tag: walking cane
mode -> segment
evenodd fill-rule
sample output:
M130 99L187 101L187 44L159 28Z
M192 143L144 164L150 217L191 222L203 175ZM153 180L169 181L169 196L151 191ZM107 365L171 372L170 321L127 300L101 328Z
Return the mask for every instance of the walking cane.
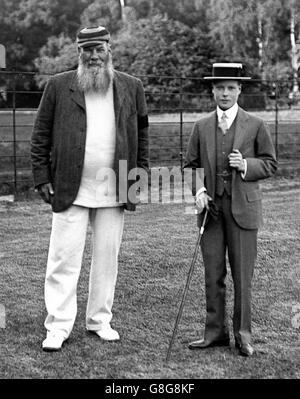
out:
M192 261L191 265L189 270L187 279L180 306L175 323L175 324L171 340L170 341L166 358L166 363L169 360L172 346L176 335L180 319L181 319L184 304L190 283L196 261L201 240L204 230L204 228L206 221L208 213L208 209L206 209L204 217L200 229L199 227L199 232L196 244Z

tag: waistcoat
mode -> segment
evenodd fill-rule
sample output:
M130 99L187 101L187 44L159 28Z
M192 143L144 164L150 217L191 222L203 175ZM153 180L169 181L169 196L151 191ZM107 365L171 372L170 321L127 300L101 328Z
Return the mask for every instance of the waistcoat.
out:
M223 195L224 191L230 196L231 194L231 181L232 177L231 175L232 171L229 165L229 161L228 156L232 152L233 148L234 134L235 136L236 118L226 133L224 135L217 123L216 136L216 194L220 196Z

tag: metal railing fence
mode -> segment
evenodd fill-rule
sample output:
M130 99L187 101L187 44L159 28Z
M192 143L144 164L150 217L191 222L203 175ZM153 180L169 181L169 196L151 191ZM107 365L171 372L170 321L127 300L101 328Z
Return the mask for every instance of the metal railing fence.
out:
M160 76L148 75L140 77L144 84L150 118L150 156L151 166L168 166L183 165L185 152L189 136L194 122L215 107L210 88L208 82L200 78L193 78L177 76ZM36 111L42 94L42 90L36 90L36 72L0 71L0 194L14 193L32 187L30 160L30 139ZM269 125L279 161L300 163L300 111L290 94L291 82L283 81L269 81L254 80L245 85L239 102L242 107L261 116Z

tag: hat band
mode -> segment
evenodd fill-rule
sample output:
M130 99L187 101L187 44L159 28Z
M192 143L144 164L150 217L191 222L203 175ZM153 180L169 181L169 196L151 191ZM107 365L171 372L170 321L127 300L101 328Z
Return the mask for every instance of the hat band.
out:
M218 67L217 68L213 68L213 77L218 78L222 78L223 76L234 77L238 78L241 77L241 68L230 68L224 67L226 68Z
M224 77L241 77L241 68L223 67L214 67L213 70L213 77L219 78Z

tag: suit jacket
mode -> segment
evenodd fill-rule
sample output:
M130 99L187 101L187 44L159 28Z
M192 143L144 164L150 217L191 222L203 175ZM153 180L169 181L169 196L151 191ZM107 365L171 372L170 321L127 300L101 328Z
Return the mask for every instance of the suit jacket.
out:
M259 187L258 180L269 177L275 173L277 166L275 151L270 134L269 130L261 119L250 114L239 107L236 122L236 126L233 149L238 149L247 161L247 172L244 180L236 169L232 169L231 200L232 214L237 224L241 227L247 229L258 229L262 223L262 195ZM185 168L204 168L204 180L201 184L206 187L208 195L215 199L216 174L216 139L215 135L217 127L217 119L216 110L195 123L190 138L186 155ZM194 185L192 189L194 196L196 193L196 188Z
M69 71L51 77L46 86L37 114L32 135L31 146L31 152L32 168L35 187L41 184L51 182L54 187L54 194L52 202L52 208L54 212L59 212L68 208L76 198L80 183L85 152L86 130L86 112L84 94L78 87L76 71ZM129 188L136 180L127 180L129 171L138 167L148 170L149 155L148 144L148 118L144 90L140 80L124 73L114 71L113 86L114 106L116 125L116 143L114 165L114 169L116 176L117 195L119 195L119 179L123 180L122 185ZM125 208L129 210L135 210L135 201L130 201L126 197ZM119 169L119 160L127 161L127 171Z

